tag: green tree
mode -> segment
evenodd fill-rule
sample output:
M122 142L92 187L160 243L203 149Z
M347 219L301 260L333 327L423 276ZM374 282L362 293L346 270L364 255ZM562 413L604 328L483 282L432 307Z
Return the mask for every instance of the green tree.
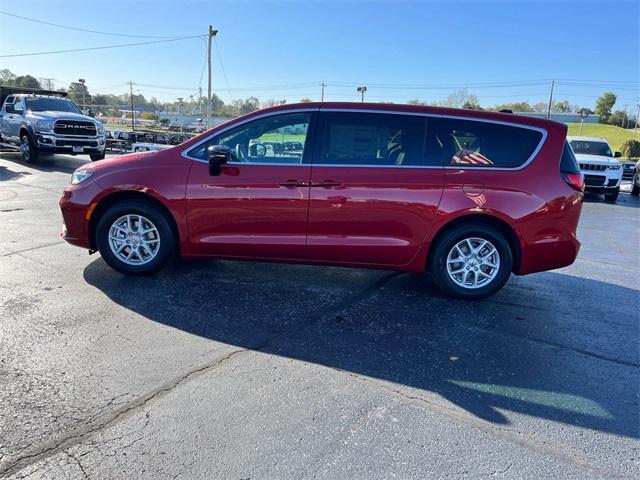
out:
M310 103L313 101L310 99L305 97L300 100L300 103Z
M68 92L68 97L78 105L82 106L87 105L91 103L91 96L85 84L78 82L73 82L69 85Z
M16 76L12 84L19 87L34 88L41 88L40 82L34 77L30 75L26 75L22 76Z
M16 75L11 72L10 70L5 68L6 69L0 69L0 84L8 86L14 85L14 80L15 82Z
M571 112L572 108L568 100L562 100L564 101L554 102L554 103L552 107L552 111L562 113L566 113Z
M624 157L629 158L640 158L640 141L629 139L622 144L621 150Z
M611 113L613 107L616 102L617 98L616 93L610 92L606 92L597 100L595 108L595 113L600 116L600 123L608 123Z
M510 110L514 112L533 112L534 110L527 101L522 102L518 102L500 105L496 105L493 109L497 111L501 110L506 109Z

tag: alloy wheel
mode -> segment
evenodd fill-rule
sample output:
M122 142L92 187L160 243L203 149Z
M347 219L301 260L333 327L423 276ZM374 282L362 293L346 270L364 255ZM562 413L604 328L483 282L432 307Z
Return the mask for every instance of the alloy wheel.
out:
M475 289L483 287L492 282L496 277L500 268L500 256L495 246L489 241L485 239L477 237L471 237L461 240L452 247L447 256L447 272L451 280L456 284L467 289Z
M120 217L113 222L109 230L109 245L112 253L122 262L129 265L141 265L151 262L156 256L160 247L160 236L157 227L147 218L143 216L135 214L129 214Z

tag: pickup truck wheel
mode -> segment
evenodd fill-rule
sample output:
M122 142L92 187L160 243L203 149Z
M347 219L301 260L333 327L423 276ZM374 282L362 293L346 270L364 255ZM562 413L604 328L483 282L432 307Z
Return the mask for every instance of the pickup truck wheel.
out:
M91 161L96 161L103 160L105 157L105 153L104 151L100 153L94 153L90 154L90 157Z
M20 147L20 151L25 162L32 164L37 162L39 154L37 146L29 134L23 134L21 137Z
M614 192L609 194L605 194L605 201L607 202L611 202L615 203L616 202L620 192L619 188Z
M501 289L508 279L511 273L513 262L513 255L508 242L503 234L498 230L488 225L471 223L459 225L446 232L433 247L429 266L432 277L437 286L446 294L453 297L469 300L474 300L488 297Z
M96 242L101 255L110 266L121 273L129 275L145 275L154 273L162 268L176 251L176 241L174 231L169 220L163 212L153 205L147 202L138 200L128 200L116 204L111 207L101 216L96 229Z
M634 176L632 180L632 184L631 195L635 196L639 196L640 192L640 184L638 183L640 179L636 176Z

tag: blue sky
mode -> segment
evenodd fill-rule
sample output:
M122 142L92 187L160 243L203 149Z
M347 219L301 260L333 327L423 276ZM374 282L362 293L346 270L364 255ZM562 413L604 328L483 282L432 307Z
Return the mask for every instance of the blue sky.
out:
M590 107L604 90L614 90L619 96L618 107L628 104L634 110L640 81L639 26L639 2L588 1L576 2L503 1L447 2L282 2L114 1L70 1L0 0L0 10L55 23L123 34L165 36L205 34L209 23L220 31L217 41L220 55L214 54L214 92L225 100L250 96L296 101L303 97L320 99L320 81L327 81L326 100L352 101L359 98L354 85L369 85L368 100L401 102L413 98L431 101L446 97L457 86L467 85L484 106L526 99L532 103L548 100L548 79L559 79L555 97ZM0 58L0 68L8 68L15 73L54 78L57 85L65 85L78 78L85 78L91 92L124 93L129 80L150 86L136 86L147 96L167 100L196 93L205 61L205 42L199 38L177 42L117 49L52 55ZM142 41L146 40L71 31L0 15L0 55L89 47ZM515 87L476 85L494 82L523 82L543 80ZM230 90L222 75L221 56ZM206 72L201 83L206 95ZM404 86L424 85L416 89Z

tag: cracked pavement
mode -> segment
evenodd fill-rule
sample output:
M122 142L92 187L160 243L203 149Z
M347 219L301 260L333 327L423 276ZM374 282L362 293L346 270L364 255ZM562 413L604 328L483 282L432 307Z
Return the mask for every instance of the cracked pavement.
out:
M14 153L0 153L0 474L0 478L20 479L217 478L231 479L476 478L634 478L640 474L639 422L640 270L640 201L623 192L615 206L588 197L580 224L581 254L573 267L511 279L502 292L483 302L462 302L442 297L427 277L382 271L216 261L179 262L152 278L127 278L109 269L100 258L58 240L61 220L56 202L73 169L86 161L78 157L48 157L35 167L24 165Z

